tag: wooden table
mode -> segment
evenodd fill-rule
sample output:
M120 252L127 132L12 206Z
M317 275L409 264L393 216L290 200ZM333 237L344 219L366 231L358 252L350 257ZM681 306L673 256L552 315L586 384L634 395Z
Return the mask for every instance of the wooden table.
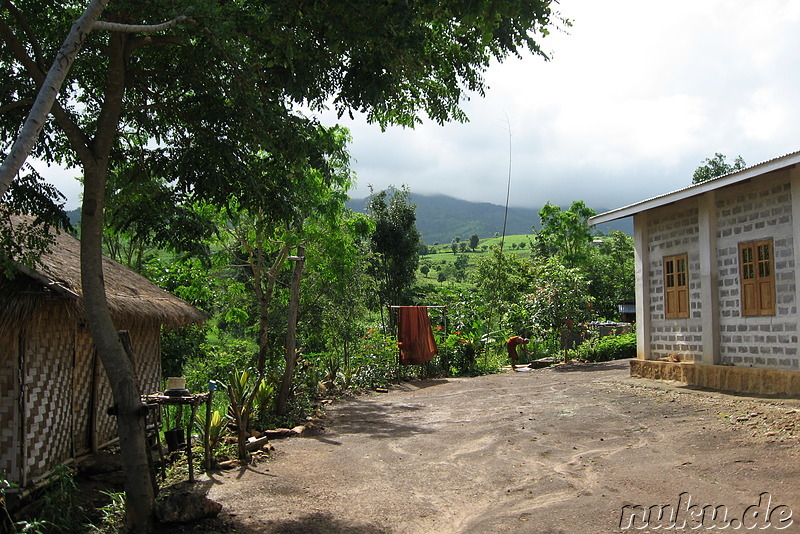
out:
M162 393L151 394L142 396L142 401L148 405L169 406L191 406L191 417L187 429L187 458L189 473L189 481L194 483L193 454L191 443L192 428L196 415L197 407L203 404L206 405L205 429L203 441L206 469L210 468L211 460L210 442L208 438L209 434L209 427L211 419L211 403L214 392L210 391L205 393L191 394L184 396L173 396Z

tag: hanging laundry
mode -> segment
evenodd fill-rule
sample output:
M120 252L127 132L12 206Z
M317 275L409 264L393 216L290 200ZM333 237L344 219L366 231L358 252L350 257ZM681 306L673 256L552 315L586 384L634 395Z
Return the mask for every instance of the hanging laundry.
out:
M405 365L422 364L432 359L438 353L426 306L400 306L398 310L398 340L400 348L400 363Z

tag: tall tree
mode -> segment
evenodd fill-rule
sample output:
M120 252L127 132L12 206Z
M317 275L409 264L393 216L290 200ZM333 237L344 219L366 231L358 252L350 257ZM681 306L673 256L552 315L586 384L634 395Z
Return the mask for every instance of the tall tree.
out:
M84 184L81 247L82 281L89 328L111 384L117 409L126 484L128 527L141 533L150 529L154 504L135 372L118 338L105 299L101 255L106 188L109 170L129 157L120 139L136 135L149 148L145 156L178 194L222 204L234 197L254 208L280 208L283 199L270 196L262 177L290 180L297 165L325 168L318 137L306 135L313 122L294 111L297 104L316 111L330 103L340 113L364 112L371 122L412 126L420 121L421 111L437 122L465 119L459 105L465 91L484 92L482 74L493 58L501 60L524 49L543 56L537 39L548 32L554 17L548 0L520 0L380 2L357 0L304 3L286 0L243 3L218 0L114 0L104 9L104 32L91 32L71 67L32 154L49 161L82 168ZM0 129L6 142L15 138L70 27L84 10L78 1L40 3L33 0L4 0L0 5L0 102ZM143 27L168 20L184 21L150 36ZM253 156L259 154L257 173L252 172Z
M471 238L470 236L469 246L472 250L474 252L480 241L479 236L476 234L472 234Z
M590 316L592 302L586 278L579 269L566 267L559 262L557 258L535 258L532 264L534 284L534 291L522 299L521 305L530 319L532 328L539 331L549 331L562 337L565 360L569 357L567 352L569 335L575 331L576 327Z
M313 352L326 352L331 359L341 354L340 362L344 369L350 369L351 350L364 331L359 320L367 309L367 305L376 288L375 281L366 273L369 267L367 241L374 227L366 215L345 211L334 220L308 219L306 226L306 263L303 298L301 302L300 327L304 347Z
M592 240L591 230L588 224L588 218L596 214L593 209L586 207L584 201L574 201L568 210L564 211L558 206L546 203L539 212L541 227L535 236L535 242L541 255L558 255L567 267L575 267L581 265L585 261L588 251L588 247Z
M418 250L420 235L416 228L415 206L409 203L410 191L404 188L371 194L367 206L367 210L375 225L375 229L370 237L370 249L374 255L372 273L378 282L379 288L378 294L381 306L411 304L411 288L415 280L419 261Z
M592 247L586 263L582 268L589 283L589 292L593 299L593 311L598 318L619 319L619 305L621 301L634 299L635 293L634 253L633 238L619 231L613 231L602 237L602 242L598 245Z
M728 162L726 156L720 153L716 153L712 158L706 158L693 174L692 184L698 184L745 168L746 164L741 156L737 156L735 160L731 163Z

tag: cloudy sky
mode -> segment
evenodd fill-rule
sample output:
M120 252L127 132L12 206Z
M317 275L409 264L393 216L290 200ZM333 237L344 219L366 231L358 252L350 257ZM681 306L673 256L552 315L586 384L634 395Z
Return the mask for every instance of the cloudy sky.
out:
M732 159L741 154L749 166L800 149L800 0L675 0L671 2L644 2L640 0L561 0L558 9L574 23L568 35L554 33L542 42L553 54L550 63L531 56L493 67L486 75L490 89L485 98L475 97L464 105L471 122L440 127L429 123L413 130L393 129L385 133L361 121L347 123L355 137L351 148L359 183L353 197L366 195L368 183L378 189L406 183L414 193L441 193L472 201L505 202L509 159L508 119L511 125L511 205L536 208L547 201L563 205L580 198L596 209L611 209L686 186L702 161L719 151Z
M541 42L553 60L530 57L493 66L486 75L489 89L485 98L476 96L464 104L470 123L439 126L429 122L412 130L397 128L383 132L361 120L343 122L355 137L351 147L358 184L353 197L366 196L370 183L377 189L407 184L413 192L445 194L468 200L504 204L511 156L511 206L537 207L548 201L565 206L579 198L598 211L615 208L689 185L694 168L718 151L732 159L740 154L749 166L800 149L800 0L675 0L667 3L636 0L561 0L556 9L574 22L567 34L556 32ZM78 187L53 175L75 206Z

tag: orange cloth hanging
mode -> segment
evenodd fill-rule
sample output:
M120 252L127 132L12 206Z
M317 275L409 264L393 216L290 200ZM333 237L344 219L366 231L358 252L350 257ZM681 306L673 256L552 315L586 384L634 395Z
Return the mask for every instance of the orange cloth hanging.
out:
M400 348L400 363L405 365L422 364L432 359L438 352L426 307L400 306L398 310L398 340Z

